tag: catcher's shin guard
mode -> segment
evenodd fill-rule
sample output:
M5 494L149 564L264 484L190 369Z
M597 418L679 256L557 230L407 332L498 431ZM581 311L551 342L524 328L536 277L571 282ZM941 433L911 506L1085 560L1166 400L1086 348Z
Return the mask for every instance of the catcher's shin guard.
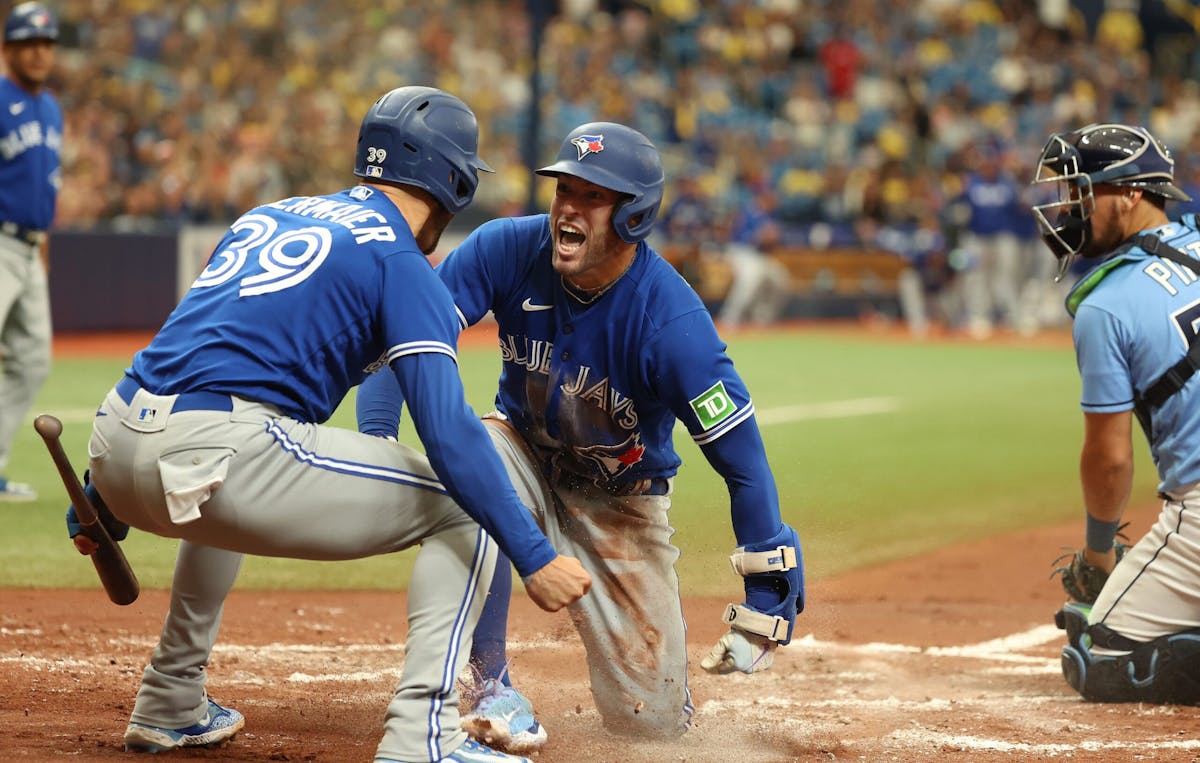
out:
M1143 702L1157 704L1200 704L1200 629L1162 637L1138 645L1126 654L1111 656L1094 654L1090 648L1092 642L1085 616L1080 624L1081 612L1068 606L1056 614L1056 623L1068 632L1069 644L1062 650L1061 663L1064 679L1086 700L1094 702Z

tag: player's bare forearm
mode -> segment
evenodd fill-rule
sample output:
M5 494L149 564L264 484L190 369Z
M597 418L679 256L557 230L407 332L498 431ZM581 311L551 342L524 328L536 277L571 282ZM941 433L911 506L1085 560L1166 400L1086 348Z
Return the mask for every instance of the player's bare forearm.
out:
M1127 411L1113 414L1085 414L1085 436L1080 459L1080 476L1085 507L1089 515L1100 521L1115 522L1121 518L1131 493L1134 470L1131 434L1131 413Z
M1131 434L1131 413L1127 411L1113 414L1085 414L1085 434L1080 461L1080 474L1084 502L1090 528L1097 522L1101 528L1107 523L1116 524L1122 517L1131 494L1134 471ZM1107 573L1112 571L1117 561L1116 550L1112 546L1099 551L1088 543L1083 550L1084 560L1090 565Z
M576 601L591 589L591 579L578 560L572 557L558 555L553 560L524 579L527 594L541 608L546 611L556 611Z

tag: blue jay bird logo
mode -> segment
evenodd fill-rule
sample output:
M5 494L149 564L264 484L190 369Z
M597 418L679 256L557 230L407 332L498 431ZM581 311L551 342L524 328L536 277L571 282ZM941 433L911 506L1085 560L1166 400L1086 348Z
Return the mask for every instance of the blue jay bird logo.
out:
M38 29L44 29L49 26L51 22L51 18L48 12L44 10L38 10L29 16L28 20L30 24Z
M594 135L582 135L576 138L571 141L576 147L578 151L578 160L582 161L584 157L590 154L598 154L604 150L603 139L603 134L598 134Z

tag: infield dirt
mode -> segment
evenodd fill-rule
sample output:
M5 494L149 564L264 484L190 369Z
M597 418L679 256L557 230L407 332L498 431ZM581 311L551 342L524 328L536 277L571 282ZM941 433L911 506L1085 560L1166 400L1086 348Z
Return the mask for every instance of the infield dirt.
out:
M798 619L794 644L780 650L772 670L752 676L711 676L698 669L699 660L723 630L718 618L725 600L689 599L686 603L693 698L698 708L694 729L675 743L633 742L607 734L593 708L580 644L565 614L543 614L522 595L515 598L511 632L514 673L551 736L537 760L546 763L722 762L995 760L1200 761L1200 708L1086 704L1062 680L1057 662L1063 636L1052 628L1052 615L1063 599L1048 564L1060 547L1077 545L1082 530L1074 523L976 542L811 583L807 611ZM404 595L375 592L234 592L228 603L219 644L209 669L209 692L247 715L246 729L222 749L173 751L170 759L369 762L380 734L383 712L403 662ZM166 606L166 592L147 591L128 608L111 605L100 591L6 590L0 624L0 748L6 761L127 760L120 738ZM1139 537L1158 512L1155 504L1132 511L1131 537Z

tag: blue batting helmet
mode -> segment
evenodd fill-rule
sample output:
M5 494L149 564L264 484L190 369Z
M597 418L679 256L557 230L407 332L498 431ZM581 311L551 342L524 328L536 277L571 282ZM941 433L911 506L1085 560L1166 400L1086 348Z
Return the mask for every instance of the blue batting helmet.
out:
M18 42L36 39L58 41L59 32L56 19L45 6L37 2L24 2L14 6L5 23L4 42Z
M354 172L355 176L418 187L429 192L450 212L457 213L470 204L479 183L478 171L491 172L491 168L478 157L478 126L473 111L459 98L432 87L408 86L395 89L379 98L365 115L359 131Z
M562 174L578 177L599 186L625 194L628 198L619 204L613 213L613 227L624 242L634 243L646 238L655 224L663 196L664 172L659 152L646 136L631 128L611 122L594 122L582 125L571 131L563 142L554 164L536 170L536 174L553 177Z

